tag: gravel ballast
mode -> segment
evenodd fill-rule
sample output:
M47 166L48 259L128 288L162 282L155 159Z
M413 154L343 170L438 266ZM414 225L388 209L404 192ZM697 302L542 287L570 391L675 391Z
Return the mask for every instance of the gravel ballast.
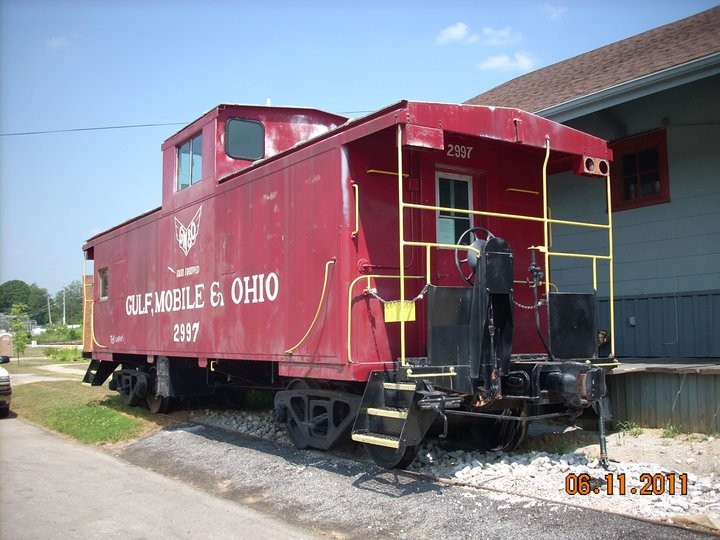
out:
M570 452L553 452L546 449L533 449L514 453L469 451L452 447L434 440L426 441L408 470L443 482L481 488L486 495L502 503L511 500L514 495L520 494L544 501L573 505L669 523L702 523L710 526L720 523L720 480L716 474L720 468L718 441L713 437L699 437L694 442L681 439L658 442L621 433L611 435L608 439L611 469L607 471L598 465L596 433L565 427L565 433L543 433L541 425L536 438L551 447L560 448L573 445L582 434L582 442L592 441ZM271 412L207 411L196 416L193 420L284 445L290 445L283 426L276 423ZM565 488L578 488L572 481L580 475L586 475L591 493L570 495ZM656 479L654 494L641 495L640 490L648 481L641 475L661 475L664 480ZM649 445L663 457L663 464L643 460L652 453ZM669 478L675 477L675 495L670 495ZM681 475L686 475L687 494L682 494ZM612 494L608 495L606 481L609 477L613 481ZM625 495L620 494L621 475L624 475ZM359 451L353 458L366 459ZM614 451L624 459L617 461ZM531 446L534 438L528 437ZM570 474L570 484L565 484Z

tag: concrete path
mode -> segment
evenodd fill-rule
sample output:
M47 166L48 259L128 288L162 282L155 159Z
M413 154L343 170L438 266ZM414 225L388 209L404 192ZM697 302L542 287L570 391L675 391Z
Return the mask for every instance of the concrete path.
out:
M180 482L130 464L100 451L60 437L11 417L0 421L0 539L17 540L45 538L65 539L126 538L201 538L303 539L317 538L313 534L227 500L216 497Z

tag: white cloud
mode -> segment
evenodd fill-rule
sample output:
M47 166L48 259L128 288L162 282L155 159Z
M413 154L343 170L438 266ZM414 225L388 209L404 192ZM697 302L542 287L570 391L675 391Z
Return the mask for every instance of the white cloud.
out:
M443 29L436 38L436 43L442 45L450 42L473 43L479 41L480 37L478 34L470 34L468 25L462 22L457 22L457 23Z
M477 65L478 69L483 70L512 71L531 71L534 67L534 63L530 56L526 53L519 51L512 56L506 55L499 55L490 57Z
M567 10L567 7L563 6L557 6L545 3L542 8L542 9L548 18L552 20L559 20Z
M52 37L47 40L46 39L46 43L49 47L54 49L66 47L69 43L66 37L59 36L55 36L57 37Z
M520 40L521 36L512 32L512 30L508 27L498 29L487 27L482 27L482 33L483 37L482 44L490 46L500 46L510 44Z

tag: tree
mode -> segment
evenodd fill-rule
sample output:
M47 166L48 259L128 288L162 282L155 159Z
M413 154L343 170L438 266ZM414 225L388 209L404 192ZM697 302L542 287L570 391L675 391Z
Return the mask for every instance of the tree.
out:
M9 311L14 304L19 303L27 304L30 293L30 286L22 280L9 280L0 285L0 311Z
M29 294L26 302L27 304L28 314L29 318L36 321L40 325L45 325L48 321L48 297L49 295L47 289L39 287L34 283L29 286Z
M54 323L63 323L63 304L65 308L65 320L66 324L82 324L83 312L83 290L81 280L75 280L66 286L56 294L53 303L55 307L52 312Z
M26 304L28 317L33 320L42 325L48 322L48 291L34 283L30 285L21 280L11 280L0 285L0 311L9 312L13 304Z
M11 312L11 333L13 337L13 346L19 363L20 355L24 353L29 341L28 325L27 304L16 303L12 305Z

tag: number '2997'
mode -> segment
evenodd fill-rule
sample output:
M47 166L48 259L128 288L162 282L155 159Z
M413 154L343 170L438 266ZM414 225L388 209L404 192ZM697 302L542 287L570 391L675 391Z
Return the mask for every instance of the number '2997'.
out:
M464 159L469 159L474 148L475 147L455 144L449 144L446 153L447 157L452 157Z
M173 326L173 341L179 343L193 343L197 341L200 323L198 321L190 323L191 322L175 324Z

